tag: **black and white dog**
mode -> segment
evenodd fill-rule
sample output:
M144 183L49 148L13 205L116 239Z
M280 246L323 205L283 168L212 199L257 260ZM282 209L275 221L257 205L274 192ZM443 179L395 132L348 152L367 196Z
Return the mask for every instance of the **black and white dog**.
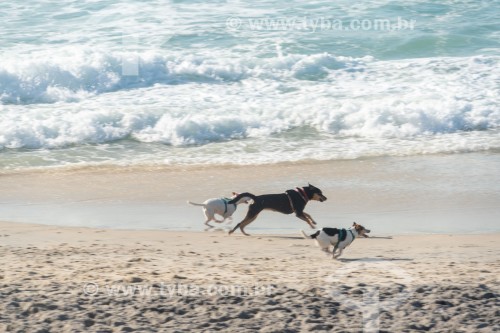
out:
M347 229L327 228L323 228L311 235L307 235L304 231L300 231L305 238L310 239L314 239L320 248L327 253L331 253L333 260L337 258L342 254L343 250L353 242L356 237L361 236L368 238L367 232L368 234L371 231L354 222L352 227ZM329 250L330 245L334 246L332 253ZM337 255L335 254L338 249L339 253Z
M245 227L256 219L259 213L263 210L271 210L287 214L295 213L297 217L305 221L313 228L316 223L309 214L305 213L304 209L309 200L316 200L322 202L327 200L320 189L310 184L307 186L285 191L285 193L277 194L269 194L257 196L247 192L237 196L228 203L231 204L235 203L244 198L250 199L254 202L249 205L248 211L244 219L233 228L228 234L232 234L238 227L243 234L249 236L244 230Z
M239 194L235 192L232 192L232 198L215 198L209 199L202 203L195 203L188 201L189 204L197 206L202 206L204 214L206 218L205 224L209 227L214 227L208 223L213 220L214 222L221 223L228 219L232 222L232 215L236 210L238 204L243 203L248 203L248 198L242 198L233 203L229 203L232 199L236 198ZM220 216L224 219L220 220L216 219L215 214Z

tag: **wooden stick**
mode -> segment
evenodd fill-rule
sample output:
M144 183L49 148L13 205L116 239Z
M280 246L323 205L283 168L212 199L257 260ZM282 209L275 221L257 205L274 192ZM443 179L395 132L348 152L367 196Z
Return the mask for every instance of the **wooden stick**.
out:
M369 236L368 238L384 239L392 239L392 236Z

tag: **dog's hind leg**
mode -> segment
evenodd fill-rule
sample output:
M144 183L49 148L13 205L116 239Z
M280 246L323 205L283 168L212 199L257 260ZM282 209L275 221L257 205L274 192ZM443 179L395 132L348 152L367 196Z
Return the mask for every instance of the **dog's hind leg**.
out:
M234 233L235 230L239 227L242 222L241 222L237 224L233 229L228 232L229 236L230 235L233 233Z
M224 218L221 220L216 219L215 216L213 218L214 222L219 223L223 223L224 222L226 218Z
M231 235L236 229L240 228L241 232L245 235L248 236L250 235L244 232L244 227L255 220L260 212L262 211L262 208L255 207L255 205L250 205L248 212L244 219L239 223L230 231L229 230L229 235Z
M334 259L336 259L341 256L341 255L343 251L344 250L340 249L338 254L333 256Z
M256 216L254 216L254 217L248 220L246 220L240 224L240 229L243 234L247 236L250 236L250 234L246 233L244 230L245 227L252 222L258 217Z
M216 221L214 211L205 207L203 210L204 214L206 218L206 220L205 224L208 226L213 227L207 223L210 222L212 220Z
M249 224L255 220L257 216L255 216L253 217L248 219L246 218L235 226L230 232L229 230L229 235L230 235L238 228L240 228L241 231L244 235L249 236L251 235L249 234L244 231L244 227Z

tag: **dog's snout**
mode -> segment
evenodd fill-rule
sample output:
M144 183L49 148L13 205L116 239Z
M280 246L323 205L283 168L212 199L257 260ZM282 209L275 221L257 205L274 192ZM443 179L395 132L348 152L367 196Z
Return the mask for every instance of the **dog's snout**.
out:
M366 234L367 233L370 233L370 230L369 229L365 229Z
M321 198L321 202L328 200L327 199L327 197L326 196L322 196Z

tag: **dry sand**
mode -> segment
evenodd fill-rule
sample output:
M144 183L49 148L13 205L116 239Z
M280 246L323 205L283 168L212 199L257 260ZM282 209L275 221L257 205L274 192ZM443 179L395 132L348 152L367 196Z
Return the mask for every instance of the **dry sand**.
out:
M262 235L247 237L237 234L229 236L221 232L204 232L134 231L58 227L2 222L0 226L0 251L2 271L0 275L0 332L206 332L215 331L238 332L299 332L308 331L353 332L370 331L391 332L500 332L499 288L500 264L500 234L396 236L392 239L359 239L345 250L342 260L334 261L319 250L312 241L303 239L296 235L280 236Z

